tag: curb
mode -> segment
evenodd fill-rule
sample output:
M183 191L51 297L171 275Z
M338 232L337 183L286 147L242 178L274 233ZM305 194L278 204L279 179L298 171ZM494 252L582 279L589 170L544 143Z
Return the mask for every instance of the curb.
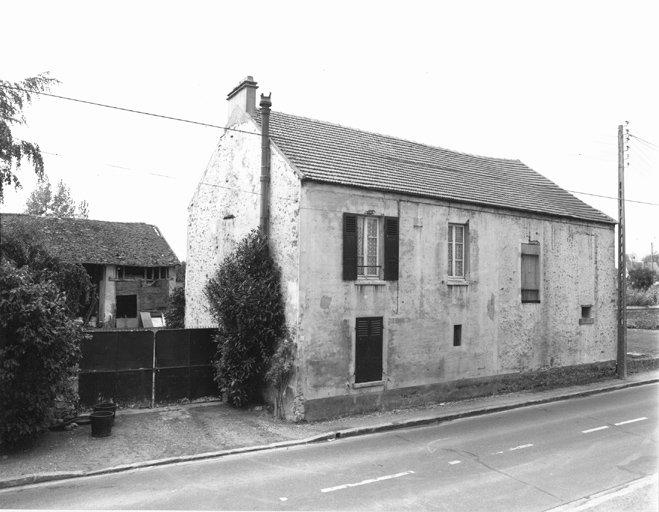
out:
M13 478L0 481L0 491L11 488L77 478L104 475L145 468L180 463L184 463L281 448L285 448L320 442L360 436L400 429L453 421L458 419L484 415L538 405L559 401L595 395L659 382L659 378L621 383L610 386L521 402L460 412L386 423L373 426L352 428L320 434L304 439L279 442L266 445L253 446L219 451L140 462L96 470L44 473Z

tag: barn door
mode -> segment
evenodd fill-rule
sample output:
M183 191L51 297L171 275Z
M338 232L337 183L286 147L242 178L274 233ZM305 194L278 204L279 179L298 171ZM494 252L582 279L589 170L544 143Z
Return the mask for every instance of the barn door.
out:
M383 321L382 317L356 318L356 343L355 376L355 383L360 383L378 381L382 380L383 358Z

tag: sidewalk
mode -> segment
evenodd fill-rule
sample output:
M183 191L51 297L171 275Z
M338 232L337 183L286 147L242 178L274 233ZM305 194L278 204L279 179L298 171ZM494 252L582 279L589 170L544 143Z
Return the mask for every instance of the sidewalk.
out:
M273 419L271 415L260 409L237 410L220 401L144 410L118 410L111 437L91 438L91 427L86 425L66 431L48 432L27 449L0 455L0 489L34 483L89 475L115 472L142 467L221 456L229 454L343 438L399 428L428 424L605 392L659 381L659 370L630 375L626 381L611 379L595 383L537 392L512 393L416 408L361 415L314 423L295 424Z

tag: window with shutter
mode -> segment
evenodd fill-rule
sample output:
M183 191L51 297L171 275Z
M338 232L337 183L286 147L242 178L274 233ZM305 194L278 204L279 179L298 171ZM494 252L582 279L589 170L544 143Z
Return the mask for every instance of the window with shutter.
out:
M521 257L521 303L540 303L540 244L522 244Z
M343 240L343 280L362 280L371 279L398 280L398 247L399 243L398 218L394 217L382 217L370 215L360 215L344 213Z
M366 318L356 318L356 325L355 369L355 383L375 382L382 380L383 360L383 317L368 317Z

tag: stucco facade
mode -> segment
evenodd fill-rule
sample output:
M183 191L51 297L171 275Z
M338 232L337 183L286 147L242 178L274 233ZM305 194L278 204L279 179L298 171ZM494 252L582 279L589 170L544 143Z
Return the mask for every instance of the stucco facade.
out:
M519 162L466 156L302 118L281 115L271 143L270 240L273 255L281 268L287 320L298 346L296 370L286 397L287 416L312 420L348 413L425 401L440 401L458 388L514 374L615 360L616 338L614 221L592 210ZM235 104L235 90L230 94L229 129L221 137L189 207L186 289L186 327L214 326L202 289L236 242L259 225L261 121L249 95L243 108ZM373 275L346 277L346 215L374 225L373 240L377 261ZM496 190L490 195L456 181L454 198L447 200L439 185L459 172L468 179L473 164L475 180ZM449 258L450 229L462 232L460 276ZM496 191L497 173L519 180L522 192ZM369 325L369 341L381 339L376 355L363 356L364 325ZM385 248L390 226L395 226L395 271ZM425 158L417 179L428 180L428 188L410 189L418 160ZM365 358L376 357L375 376L364 377ZM537 281L531 292L522 290L528 273ZM522 195L528 185L528 195L515 203L514 194ZM475 200L455 200L458 193ZM454 175L444 171L455 165Z
M308 417L324 417L326 409L347 413L363 394L378 396L371 404L379 406L393 389L404 404L405 388L413 389L458 381L547 368L613 360L615 356L615 302L614 233L611 226L570 222L546 217L361 190L310 183L303 187L300 244L300 320L301 377ZM395 281L342 281L342 212L359 212L374 211L373 216L398 216L400 228L399 280ZM361 317L383 317L383 381L363 387L355 383L355 320ZM531 240L540 246L541 287L539 303L522 303L520 275L521 246ZM447 274L447 230L450 223L468 225L465 282L451 283ZM454 346L454 328L461 325L461 346ZM582 307L590 307L590 322L582 323ZM344 407L330 397L345 397Z

